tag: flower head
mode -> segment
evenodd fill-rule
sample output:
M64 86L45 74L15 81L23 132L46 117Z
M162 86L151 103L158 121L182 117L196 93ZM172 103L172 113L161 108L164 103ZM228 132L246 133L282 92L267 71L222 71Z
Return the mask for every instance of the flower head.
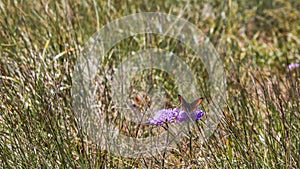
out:
M149 120L149 124L152 125L160 125L165 123L166 122L173 123L176 117L178 112L174 109L175 110L169 109L161 109L163 110L159 110L152 119Z
M204 116L204 112L202 110L198 109L197 109L195 113L196 114L196 118L195 121L202 120L200 119Z
M190 122L191 120L196 121L200 120L204 115L204 111L203 113L202 111L198 109L193 113L187 113L183 111L180 111L177 117L176 116L176 120L180 123L185 122Z
M184 111L180 111L176 108L174 109L163 109L158 111L153 118L149 120L149 124L152 125L161 125L165 123L165 122L172 123L176 120L179 123L185 122L196 121L200 120L204 115L204 112L201 110L197 109L195 112L191 113L187 113Z
M297 63L292 63L288 65L288 69L291 70L299 67L300 65Z

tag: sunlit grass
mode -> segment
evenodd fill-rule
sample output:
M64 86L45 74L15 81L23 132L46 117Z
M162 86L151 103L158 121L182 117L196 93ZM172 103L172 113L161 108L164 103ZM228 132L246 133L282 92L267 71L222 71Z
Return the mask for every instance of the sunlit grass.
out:
M300 68L288 69L289 63L300 63L300 2L291 0L238 2L234 1L199 2L175 1L158 2L128 1L104 1L100 2L75 0L59 2L53 1L10 1L0 2L0 144L0 168L35 168L39 167L60 168L113 168L117 167L124 168L199 168L299 168L300 144L299 128L300 92L299 84ZM168 13L186 18L201 29L210 39L219 53L224 65L227 82L227 98L222 120L214 134L202 144L195 141L195 137L184 138L174 149L151 157L127 158L119 157L109 153L91 140L80 128L75 118L71 99L72 73L76 62L85 43L93 33L114 19L137 12L155 11ZM117 65L132 51L137 51L148 47L165 49L175 53L190 65L198 78L205 98L209 85L199 79L208 79L200 61L190 59L193 53L168 37L164 39L158 36L145 34L126 39L109 52L102 64L103 70L98 73L99 88L97 98L102 105L99 109L111 113L118 113L111 102L110 79ZM147 93L145 85L164 86L170 108L180 105L177 99L178 92L172 78L158 70L147 70L136 76L132 82L135 90L142 90ZM131 124L120 118L115 118L116 125L125 134L134 135L136 131L136 124ZM153 132L159 132L165 128L153 128ZM206 109L208 102L204 100L202 108ZM203 123L198 123L199 127L205 127ZM200 131L195 131L194 136L198 135Z

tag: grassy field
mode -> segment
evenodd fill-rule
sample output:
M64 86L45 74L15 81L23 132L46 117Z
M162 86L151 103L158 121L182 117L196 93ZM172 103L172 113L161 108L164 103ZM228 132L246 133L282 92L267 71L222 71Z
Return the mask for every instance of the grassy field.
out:
M61 2L41 0L37 1L5 1L0 2L0 168L300 168L300 67L289 70L288 66L293 63L300 63L300 4L299 0L231 1L185 1L168 0L163 2L137 0L127 1L65 0ZM76 61L79 58L84 45L95 32L110 22L120 17L139 12L159 12L168 13L186 19L203 31L215 47L223 61L227 83L226 103L224 106L222 119L214 133L203 144L199 144L191 138L185 138L172 150L150 157L129 158L117 156L101 148L99 144L93 142L85 132L81 131L72 106L72 75ZM190 65L194 72L203 79L207 78L200 60L193 60L189 57L191 52L172 39L149 34L143 34L123 40L111 49L100 66L104 70L99 72L97 78L101 81L97 100L103 112L111 113L116 111L111 101L111 93L110 78L118 64L130 52L148 48L159 48L174 52L183 60ZM173 79L160 70L152 70L150 74L146 71L139 74L133 81L136 91L144 90L143 85L162 86L166 92L169 100L169 108L178 106L177 91ZM135 129L121 119L116 119L116 126L126 134L134 133ZM203 86L203 97L207 97L205 92L208 81L199 81ZM207 100L202 102L204 110L208 103ZM123 123L129 126L125 131ZM200 122L199 127L205 127ZM193 131L196 136L199 131Z

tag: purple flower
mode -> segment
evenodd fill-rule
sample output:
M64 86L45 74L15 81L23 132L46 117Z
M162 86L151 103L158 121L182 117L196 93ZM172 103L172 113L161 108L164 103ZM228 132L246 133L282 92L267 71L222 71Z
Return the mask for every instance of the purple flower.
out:
M297 63L292 63L288 65L288 69L291 70L299 67L299 64Z
M176 120L179 123L186 122L190 122L191 120L196 121L200 120L204 115L204 112L198 109L193 113L191 113L189 114L183 111L179 111L176 107L175 109L163 109L158 111L153 118L149 120L149 124L152 125L161 125L165 123L165 122L172 123Z
M163 110L159 110L152 119L149 120L149 124L152 125L160 125L166 123L164 122L168 122L170 123L174 122L175 119L178 113L178 110L166 109L161 109Z
M180 111L177 117L176 116L176 120L180 123L185 122L190 122L191 120L196 121L200 120L204 115L204 111L203 113L202 111L198 109L193 113L191 113L189 114L183 111Z
M195 112L196 117L195 121L202 120L200 119L204 116L204 112L201 110L197 109Z
M194 119L193 115L194 117L194 114L190 114L190 116L185 112L184 111L180 111L177 117L176 116L176 120L180 123L185 122L183 121L187 122L191 120L189 119Z

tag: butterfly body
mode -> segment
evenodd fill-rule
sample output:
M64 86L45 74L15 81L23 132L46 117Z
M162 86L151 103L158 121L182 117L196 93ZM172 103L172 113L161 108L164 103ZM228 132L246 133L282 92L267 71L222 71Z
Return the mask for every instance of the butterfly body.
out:
M188 113L192 113L196 111L197 107L202 103L203 99L203 98L196 99L196 100L191 103L189 103L180 95L178 95L179 100L181 103L181 107L183 110L184 111Z

